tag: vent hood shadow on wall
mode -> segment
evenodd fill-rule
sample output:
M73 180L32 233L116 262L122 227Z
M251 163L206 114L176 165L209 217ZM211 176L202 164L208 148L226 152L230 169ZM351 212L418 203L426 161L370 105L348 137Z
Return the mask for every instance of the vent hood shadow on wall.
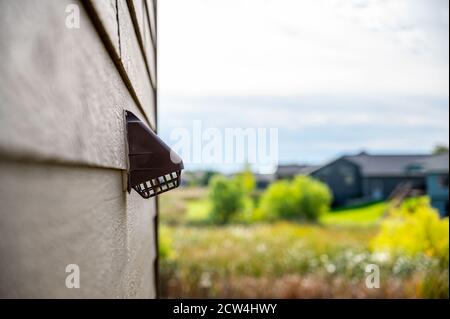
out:
M183 163L180 157L165 144L149 127L130 111L126 110L124 112L126 125L127 157L128 161L127 184L127 190L130 194L132 188L144 198L149 198L178 187L180 184L181 171L184 167Z

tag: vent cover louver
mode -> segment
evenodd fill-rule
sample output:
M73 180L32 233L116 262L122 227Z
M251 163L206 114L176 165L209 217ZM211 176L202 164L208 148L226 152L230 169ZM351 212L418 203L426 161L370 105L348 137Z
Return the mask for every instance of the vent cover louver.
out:
M126 110L125 115L126 127L128 159L128 178L127 189L129 193L133 187L143 198L149 198L178 187L180 185L181 171L184 167L181 158L166 145L153 131L131 112Z

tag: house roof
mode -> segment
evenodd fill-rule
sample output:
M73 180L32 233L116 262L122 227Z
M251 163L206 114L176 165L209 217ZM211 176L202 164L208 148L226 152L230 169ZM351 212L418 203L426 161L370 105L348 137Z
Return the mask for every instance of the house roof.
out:
M448 154L438 155L370 155L366 153L362 153L354 156L344 156L343 158L358 165L361 169L363 176L398 176L411 175L422 176L432 171L447 172L449 171L448 158Z
M273 181L274 181L275 177L274 174L262 174L256 173L255 175L254 173L255 180L258 182L265 182L269 183Z
M368 177L404 176L424 176L430 173L449 173L449 154L432 155L428 154L410 155L372 155L364 152L357 155L345 156L339 158L323 166L301 165L279 165L276 174L278 178L282 178L297 175L308 175L328 166L342 159L346 160L360 167L362 175Z
M319 168L321 166L305 165L299 165L295 164L293 165L279 165L277 169L276 174L278 178L289 177L296 175L307 175L313 171Z
M427 169L427 172L432 173L443 173L441 172L448 173L449 171L449 155L447 152L446 154L436 155L429 158L426 165Z

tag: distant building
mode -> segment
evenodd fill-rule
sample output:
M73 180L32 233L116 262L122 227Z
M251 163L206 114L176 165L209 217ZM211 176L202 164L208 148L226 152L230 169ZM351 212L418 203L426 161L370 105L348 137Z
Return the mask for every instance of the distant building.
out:
M264 189L268 187L275 179L275 175L273 174L254 174L256 184L256 188L259 189Z
M345 205L357 201L385 200L400 191L417 194L429 194L432 204L443 215L448 215L449 154L435 155L371 155L363 152L357 155L341 157L323 166L317 167L301 165L295 165L279 166L276 175L277 179L289 178L295 175L309 175L322 181L328 185L334 194L334 206Z
M278 166L275 176L276 179L289 179L297 175L309 175L312 171L317 170L321 166L303 165L294 164L292 165L282 165Z
M449 157L447 153L443 155L438 155L432 158L428 163L427 169L426 184L427 192L431 200L432 206L439 210L442 215L449 216Z

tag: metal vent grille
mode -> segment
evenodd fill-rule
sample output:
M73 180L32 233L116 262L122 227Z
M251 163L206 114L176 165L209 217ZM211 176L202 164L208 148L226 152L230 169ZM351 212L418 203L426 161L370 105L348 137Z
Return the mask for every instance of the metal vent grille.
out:
M126 145L128 162L127 164L128 178L127 189L129 193L133 189L137 192L144 198L150 198L180 186L181 171L184 167L182 160L176 153L171 150L169 146L162 141L151 129L131 112L125 110L126 130Z
M181 171L177 171L169 174L164 175L139 184L133 187L141 196L145 198L149 198L160 194L175 188L179 186L180 182Z

